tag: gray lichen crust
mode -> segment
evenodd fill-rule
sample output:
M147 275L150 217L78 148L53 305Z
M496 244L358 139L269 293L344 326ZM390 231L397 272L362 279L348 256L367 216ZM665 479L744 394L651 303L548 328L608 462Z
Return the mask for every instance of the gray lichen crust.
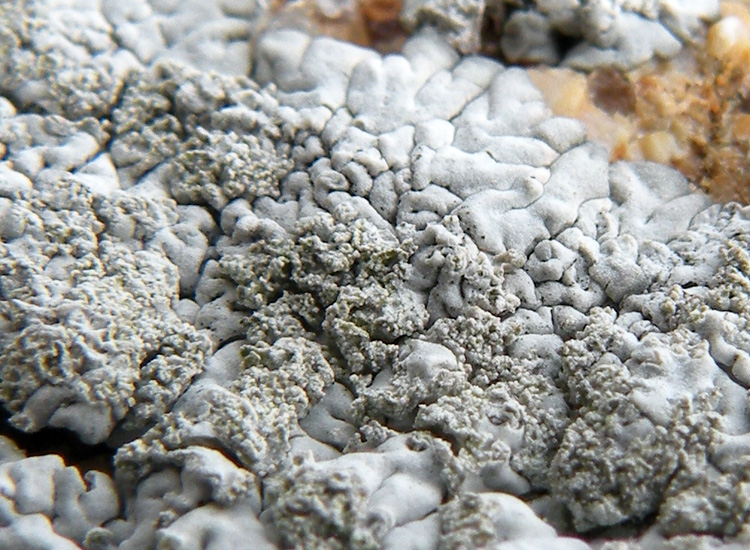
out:
M536 63L555 65L561 62L574 68L588 70L604 67L614 67L621 70L633 68L653 58L670 58L676 55L684 43L694 42L703 31L703 22L719 18L720 0L698 0L691 2L658 0L406 0L400 16L402 24L411 31L426 26L436 29L457 49L465 54L488 50L499 52L509 63ZM566 52L560 45L563 40L573 44Z
M50 184L3 200L6 207L0 265L1 315L4 330L0 340L0 394L6 408L14 413L10 421L15 426L31 433L47 426L70 428L87 444L104 441L120 421L129 429L151 423L168 410L202 367L204 355L211 351L208 339L188 323L181 321L171 308L178 292L178 271L163 253L141 248L141 241L128 241L109 234L127 214L132 225L143 212L145 223L139 224L147 242L177 220L155 202L118 193L105 197L96 197L88 188L63 174L50 174Z
M414 34L399 53L390 55L288 29L255 35L268 6L229 1L183 3L59 0L3 4L0 13L0 402L15 427L28 432L60 427L82 449L103 441L115 451L112 475L64 464L58 455L30 456L0 436L0 548L76 550L207 549L591 549L578 535L596 533L605 548L742 547L750 536L748 500L750 349L750 208L713 204L670 168L648 163L612 163L579 122L554 116L523 70L455 51L435 27ZM507 23L556 28L584 14L574 30L586 40L565 62L624 64L673 50L698 20L712 16L715 2L519 2ZM657 31L635 51L621 38L633 19ZM447 15L476 21L476 5L450 3ZM433 7L414 12L434 23L448 16ZM253 36L253 77L244 76L247 58ZM624 541L605 540L616 532L636 534ZM469 40L456 26L453 39Z

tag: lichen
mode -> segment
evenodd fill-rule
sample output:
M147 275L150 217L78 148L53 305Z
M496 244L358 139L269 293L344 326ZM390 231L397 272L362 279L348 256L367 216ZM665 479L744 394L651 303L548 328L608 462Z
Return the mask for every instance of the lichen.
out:
M69 428L90 444L105 440L118 422L140 426L146 426L167 411L201 369L204 356L210 350L207 339L191 325L180 321L170 308L177 297L177 270L164 256L121 239L109 237L102 231L116 216L120 199L124 208L132 201L126 197L114 197L104 205L84 186L62 178L50 188L18 197L12 205L16 217L23 220L21 232L3 243L1 316L7 329L3 332L1 391L4 404L14 413L11 422L31 432L49 425ZM169 223L169 214L161 214L139 228L141 238L146 241L160 221ZM165 206L154 203L148 206L155 212L164 212ZM41 399L45 406L34 405Z

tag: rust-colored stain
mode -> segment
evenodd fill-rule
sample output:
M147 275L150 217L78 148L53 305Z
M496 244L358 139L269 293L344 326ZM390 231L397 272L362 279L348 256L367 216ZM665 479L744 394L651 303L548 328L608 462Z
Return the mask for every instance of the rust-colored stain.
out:
M408 35L402 28L399 21L399 15L402 8L402 0L295 0L291 1L279 0L274 9L274 16L270 26L291 26L303 29L315 35L324 35L372 48L382 53L398 52Z
M617 69L611 68L605 68L594 71L588 78L589 93L594 104L598 107L611 114L618 112L627 115L634 113L637 100L635 87L631 81Z

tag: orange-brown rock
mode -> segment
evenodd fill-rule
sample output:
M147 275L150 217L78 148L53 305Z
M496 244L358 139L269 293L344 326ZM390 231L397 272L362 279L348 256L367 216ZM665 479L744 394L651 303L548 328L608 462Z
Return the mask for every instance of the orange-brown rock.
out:
M399 50L407 36L399 22L399 16L402 6L402 0L296 0L290 1L278 0L270 26L275 27L289 26L302 29L314 35L324 35L373 48L381 52L391 52Z

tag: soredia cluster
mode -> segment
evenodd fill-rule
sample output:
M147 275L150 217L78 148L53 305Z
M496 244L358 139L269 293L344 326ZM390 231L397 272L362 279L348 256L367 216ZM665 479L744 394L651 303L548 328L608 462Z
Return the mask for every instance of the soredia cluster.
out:
M648 163L609 162L607 152L588 140L581 122L553 116L523 70L455 50L441 25L425 25L393 56L289 29L258 34L269 8L260 2L53 0L0 4L0 402L6 418L0 443L0 547L22 550L373 549L453 550L743 548L750 538L750 410L750 208L713 204L670 168ZM512 13L554 21L611 7L625 26L665 24L673 39L715 8L711 2L528 2ZM112 449L112 465L100 471L55 454L25 451L22 442L62 433L78 449ZM631 58L584 45L610 41L595 21L581 28L586 60L626 65Z

